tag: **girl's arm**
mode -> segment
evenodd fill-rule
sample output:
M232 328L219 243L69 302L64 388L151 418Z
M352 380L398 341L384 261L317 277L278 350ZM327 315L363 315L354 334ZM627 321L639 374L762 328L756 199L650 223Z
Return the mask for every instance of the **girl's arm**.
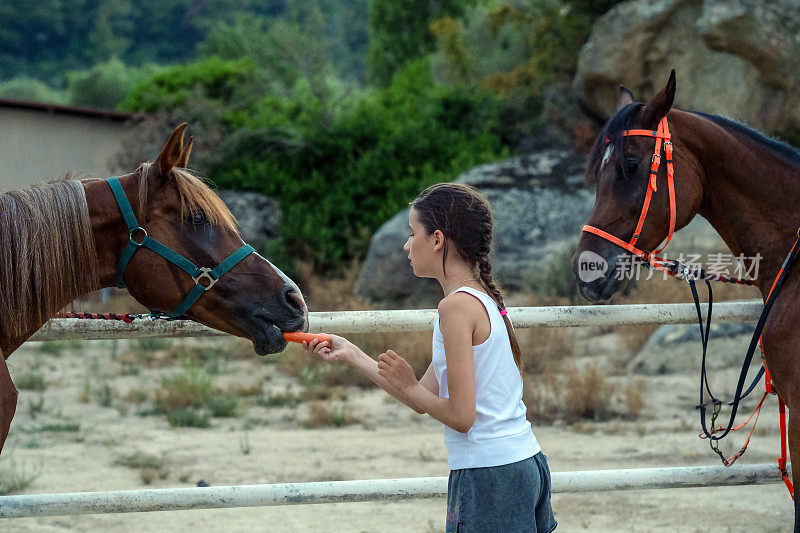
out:
M378 364L378 373L434 418L459 432L466 433L474 425L476 405L476 391L472 341L473 333L479 312L484 312L482 304L466 293L456 293L441 301L439 305L440 328L444 342L447 365L449 398L443 398L416 380L413 371L406 361L393 352L388 351L380 356Z
M426 413L416 402L412 401L410 397L394 386L378 373L378 363L359 348L343 337L331 335L331 346L326 342L319 343L316 339L310 343L302 342L304 348L317 354L325 360L343 360L349 363L365 376L390 395L420 414Z
M423 376L419 381L421 385L432 393L438 396L439 392L439 386L438 381L435 374L433 363L430 363L429 366Z

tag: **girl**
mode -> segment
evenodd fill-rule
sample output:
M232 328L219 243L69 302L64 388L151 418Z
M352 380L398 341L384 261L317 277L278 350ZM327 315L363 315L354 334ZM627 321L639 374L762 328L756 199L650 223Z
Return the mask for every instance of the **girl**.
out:
M488 203L474 188L462 184L444 183L429 187L412 202L409 217L410 235L404 247L416 276L436 278L445 294L438 306L438 317L434 323L432 362L419 382L407 361L391 350L381 353L377 362L344 338L331 335L331 346L326 342L303 343L303 347L330 361L344 361L354 366L384 390L419 413L426 413L443 423L450 470L447 501L446 531L487 531L548 533L557 526L550 505L550 473L546 460L526 418L526 409L523 403L520 351L512 326L506 314L503 298L492 277L489 258L492 230L492 217Z

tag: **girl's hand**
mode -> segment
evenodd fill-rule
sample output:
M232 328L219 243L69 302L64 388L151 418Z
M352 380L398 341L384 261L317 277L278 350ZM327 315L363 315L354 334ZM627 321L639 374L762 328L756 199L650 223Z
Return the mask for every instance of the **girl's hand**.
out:
M316 339L310 342L302 341L302 347L308 351L317 355L324 360L329 361L349 361L351 353L349 341L342 337L330 334L331 342L326 341L320 342Z
M409 388L418 384L418 381L411 366L400 356L391 350L388 350L384 353L380 354L378 361L378 373L393 386L401 391L405 391Z

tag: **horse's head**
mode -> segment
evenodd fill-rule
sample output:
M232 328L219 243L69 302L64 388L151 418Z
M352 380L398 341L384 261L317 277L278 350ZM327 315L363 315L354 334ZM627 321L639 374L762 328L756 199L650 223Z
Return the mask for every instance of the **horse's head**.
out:
M281 332L307 329L308 317L306 304L296 284L266 259L245 246L236 228L235 218L217 195L201 180L186 170L193 139L183 146L184 123L175 130L154 163L142 164L137 171L120 179L122 195L130 201L136 220L120 225L121 202L105 202L105 215L115 220L102 235L96 235L96 240L109 239L113 244L107 248L109 257L100 264L111 263L116 270L130 241L142 242L149 238L155 239L190 262L184 264L178 256L166 255L176 260L171 262L152 246L133 246L131 259L123 266L122 282L135 299L152 310L181 314L215 329L252 340L256 352L261 355L281 351L286 345ZM94 182L93 190L103 189L106 199L110 194L109 185ZM199 297L188 309L182 310L194 289ZM188 274L195 267L205 267L205 274ZM214 285L204 291L199 286ZM140 228L130 231L137 221ZM98 250L105 247L98 241Z
M699 210L703 191L700 172L685 143L681 143L665 118L671 109L675 93L675 74L673 70L666 86L646 104L637 103L628 89L621 86L617 114L607 122L594 144L587 169L587 178L596 184L596 202L572 260L573 271L577 278L581 294L590 301L605 301L625 286L626 278L621 269L632 263L621 259L632 255L645 256L653 251L676 230L687 224ZM674 144L674 201L670 201L672 185L668 176ZM674 216L670 213L671 207L675 209Z

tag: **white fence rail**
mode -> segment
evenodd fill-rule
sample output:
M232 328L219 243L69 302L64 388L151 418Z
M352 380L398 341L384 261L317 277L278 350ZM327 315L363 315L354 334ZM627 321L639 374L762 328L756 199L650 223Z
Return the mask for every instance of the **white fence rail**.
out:
M51 494L38 494L0 497L0 518L11 518L182 510L374 501L423 498L443 498L447 491L447 477L415 478L276 484L194 488L182 488ZM714 466L588 471L556 472L552 474L552 493L562 493L745 485L775 484L782 482L774 464L758 464L729 467Z
M697 319L696 310L693 304L657 304L529 307L511 307L508 313L517 329L542 326L559 327L694 323ZM194 337L227 335L191 321L137 320L130 324L117 321L81 319L53 319L44 325L30 340L37 341L64 339L99 339L157 337ZM309 318L311 330L318 332L342 333L416 331L431 330L436 311L431 310L384 310L329 312L311 312ZM757 319L763 305L760 300L715 303L713 310L714 320L720 322L739 322Z
M349 502L444 497L447 489L447 477L419 478L258 485L219 487L159 489L78 493L21 495L0 497L0 518L135 512ZM719 466L562 472L552 473L552 492L583 492L744 485L776 484L781 482L776 465L758 464L726 468ZM693 304L644 304L640 305L525 307L509 308L509 314L517 328L540 327L562 327L692 323L698 319ZM216 336L225 334L190 321L138 320L131 324L104 320L54 319L45 324L30 340L37 341L68 339L111 339L116 338ZM436 310L389 310L309 313L311 331L340 333L431 330ZM714 319L721 322L736 322L756 320L762 308L762 301L722 302L714 306Z

